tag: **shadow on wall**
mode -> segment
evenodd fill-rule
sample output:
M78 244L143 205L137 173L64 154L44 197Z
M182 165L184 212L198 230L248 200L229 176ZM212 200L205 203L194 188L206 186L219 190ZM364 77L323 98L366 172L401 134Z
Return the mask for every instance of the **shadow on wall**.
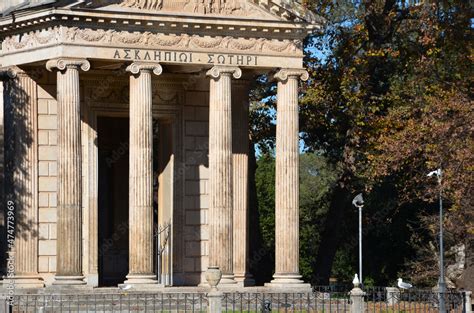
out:
M28 218L27 210L37 210L37 202L34 196L36 169L34 165L37 157L35 148L35 130L37 123L37 97L32 98L30 94L36 94L36 81L44 75L44 70L27 70L23 72L18 69L14 78L9 77L4 80L3 98L4 110L4 191L1 208L2 208L3 222L0 226L1 243L0 260L0 267L2 274L6 274L6 265L8 254L8 247L7 234L9 239L15 238L15 245L22 241L27 241L38 236L37 222Z

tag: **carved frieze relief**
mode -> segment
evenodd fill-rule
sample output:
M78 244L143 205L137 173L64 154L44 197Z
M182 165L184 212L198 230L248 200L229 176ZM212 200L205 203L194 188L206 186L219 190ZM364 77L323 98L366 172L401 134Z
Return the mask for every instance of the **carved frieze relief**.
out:
M2 51L13 51L27 49L49 44L59 43L61 39L61 33L59 27L38 31L33 31L19 35L15 35L7 37L2 43Z
M103 0L90 0L90 5L94 7L106 6L108 5L127 8L156 12L183 13L202 15L215 15L230 16L249 17L272 18L272 14L261 9L245 0L117 0L108 2Z
M216 37L182 34L178 35L146 32L142 33L136 32L95 29L72 27L51 28L53 29L41 30L21 35L16 35L6 38L1 45L4 52L11 52L49 45L62 43L103 45L108 47L112 46L136 49L142 48L149 49L174 49L179 50L186 49L207 52L211 49L215 52L232 53L247 53L269 55L299 55L302 51L302 40L281 40L261 38L236 38L228 36L216 36Z

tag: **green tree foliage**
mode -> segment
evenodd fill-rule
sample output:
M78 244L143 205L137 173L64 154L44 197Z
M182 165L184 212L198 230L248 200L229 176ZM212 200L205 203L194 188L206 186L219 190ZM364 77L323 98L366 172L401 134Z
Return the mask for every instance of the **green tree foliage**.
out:
M448 248L459 243L465 244L467 259L472 258L473 216L473 161L472 45L469 37L472 31L472 8L468 1L456 0L434 1L368 0L305 0L303 5L324 17L326 24L323 32L307 39L305 63L311 74L310 82L303 86L300 111L302 137L307 151L322 153L336 175L330 189L323 198L308 199L307 194L315 193L305 180L312 180L302 172L301 201L301 247L302 271L314 283L328 283L331 275L347 281L357 268L357 212L351 204L352 196L363 191L367 201L364 210L364 266L367 277L377 284L390 284L401 273L408 273L421 284L432 285L436 282L437 268L437 184L425 176L427 172L442 166L445 173L443 184L445 203L448 211L445 223ZM253 112L252 138L261 151L272 151L274 136L275 87L262 78L254 95L265 96L267 101L256 103ZM267 232L265 224L271 221L261 220L262 228Z
M306 281L311 281L314 275L317 250L319 246L321 238L320 237L329 206L328 203L328 196L333 188L337 177L337 171L332 164L328 163L325 157L315 153L305 153L300 156L300 167L299 171L300 175L300 272Z
M315 258L320 239L320 233L328 208L327 197L337 177L336 170L323 156L312 153L307 153L300 156L300 261L301 273L306 281L311 280L315 266ZM255 269L257 282L262 283L270 280L274 272L275 224L275 158L268 153L261 156L257 161L257 166L255 174L255 180L258 208L260 229L263 252L256 255L260 258L258 267Z
M445 198L449 209L446 224L452 242L467 241L472 234L472 171L473 167L472 134L472 95L469 90L472 83L471 67L472 47L469 38L472 9L467 1L436 1L432 2L383 0L365 1L307 1L306 6L324 15L327 21L326 32L309 39L307 63L313 77L302 100L301 115L305 143L311 150L321 150L341 169L338 183L335 187L318 257L316 279L326 283L338 248L353 249L354 245L347 242L347 231L353 230L355 217L350 204L350 195L364 190L369 198L367 209L382 212L376 221L371 215L365 218L366 224L383 223L389 232L370 226L372 233L366 233L366 240L381 244L368 247L368 254L376 258L377 280L393 279L395 269L404 270L406 266L426 283L433 283L435 271L426 269L436 268L432 249L423 249L422 245L427 242L436 245L435 236L438 231L433 220L436 215L434 200L437 194L436 183L427 181L426 172L441 166L445 169ZM390 246L398 248L390 259L382 255ZM313 53L315 49L326 52L323 57ZM432 252L420 255L421 250ZM373 239L383 239L382 235L387 237L381 242Z

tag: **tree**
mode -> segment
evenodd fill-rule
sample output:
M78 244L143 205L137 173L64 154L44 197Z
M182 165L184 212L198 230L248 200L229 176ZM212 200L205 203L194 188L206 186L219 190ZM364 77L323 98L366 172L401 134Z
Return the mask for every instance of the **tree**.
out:
M308 43L307 66L311 69L312 78L302 102L301 113L305 144L312 150L322 151L341 169L338 183L335 187L318 256L316 275L320 282L327 284L337 249L346 244L344 230L350 230L354 216L350 204L351 194L365 190L371 203L381 199L397 205L387 207L382 200L378 206L386 213L384 219L415 218L407 230L415 237L434 239L436 230L429 217L433 217L432 204L437 186L426 181L427 170L442 166L446 168L445 195L449 209L447 220L448 231L452 219L467 226L458 228L460 233L472 235L472 224L464 222L472 217L472 197L468 197L472 182L472 130L468 122L472 117L472 97L467 86L471 86L470 57L471 46L467 35L470 29L470 5L464 1L410 2L389 0L381 1L308 1L306 5L325 14L328 24L324 34L311 38ZM409 257L418 247L405 238L401 246L412 248ZM314 54L315 48L326 52L322 57ZM420 206L428 208L423 212L419 211Z
M314 236L320 236L317 257L311 268L303 261L304 275L311 276L314 283L327 284L332 274L347 279L357 264L356 244L353 237L357 226L356 211L351 204L352 197L361 190L366 194L364 246L368 247L365 268L369 269L368 275L377 283L389 283L401 272L415 273L422 283L433 284L436 270L436 239L436 182L427 180L426 173L440 166L445 169L444 196L448 211L446 219L448 246L464 243L467 255L472 255L472 177L472 102L471 43L468 36L472 28L470 18L472 9L468 2L459 0L439 1L361 0L305 0L303 5L326 18L325 32L311 36L305 43L305 62L312 78L302 89L300 112L302 137L307 151L322 154L336 171L337 179L329 193L325 197L328 207L327 214L319 219L325 223L317 229L311 228L303 229L301 241L304 246ZM265 80L259 80L260 85L256 92L268 98L259 104L253 115L253 138L261 151L272 151L274 136L274 86ZM303 258L310 252L301 249Z

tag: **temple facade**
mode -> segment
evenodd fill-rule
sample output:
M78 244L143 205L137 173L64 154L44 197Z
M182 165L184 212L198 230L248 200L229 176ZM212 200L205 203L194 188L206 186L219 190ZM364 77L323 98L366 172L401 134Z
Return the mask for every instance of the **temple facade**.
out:
M205 285L204 273L210 267L219 267L223 274L221 285L250 286L253 282L249 269L249 199L248 195L249 91L256 76L267 75L276 81L278 90L276 154L276 272L268 287L306 287L299 274L298 169L299 141L298 112L298 85L309 77L303 66L303 39L321 28L321 19L307 12L298 1L244 0L132 0L32 1L22 5L10 0L3 4L3 15L0 19L1 111L1 223L1 262L4 281L12 280L17 288L38 288L60 286L111 287L126 284L144 288Z

